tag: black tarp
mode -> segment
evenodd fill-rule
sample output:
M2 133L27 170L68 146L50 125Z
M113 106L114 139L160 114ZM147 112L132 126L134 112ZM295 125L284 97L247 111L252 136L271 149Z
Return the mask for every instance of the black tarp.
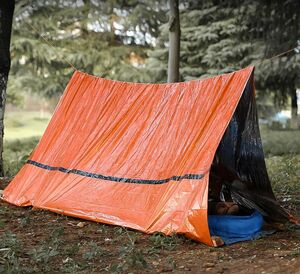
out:
M211 171L211 178L215 176L222 181L234 202L236 202L240 205L249 208L257 209L264 216L267 221L284 222L289 219L289 215L280 205L276 199L271 186L266 167L258 122L257 109L255 99L255 93L253 73L247 84L238 105L230 122L218 147L213 165Z

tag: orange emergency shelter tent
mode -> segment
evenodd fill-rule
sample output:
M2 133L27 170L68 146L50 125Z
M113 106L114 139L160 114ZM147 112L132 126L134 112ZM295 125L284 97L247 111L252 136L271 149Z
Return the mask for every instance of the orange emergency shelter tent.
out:
M279 206L273 194L266 170L258 126L254 95L253 66L238 71L206 79L177 83L154 84L132 83L104 79L76 71L70 81L42 138L25 165L4 191L2 199L18 206L31 206L85 219L132 228L148 233L161 232L166 234L179 233L209 245L213 245L208 225L208 197L210 172L214 158L218 157L218 172L229 182L232 176L245 183L246 191L235 190L244 198L250 194L260 198L254 202L266 218L273 220L287 219L287 214Z

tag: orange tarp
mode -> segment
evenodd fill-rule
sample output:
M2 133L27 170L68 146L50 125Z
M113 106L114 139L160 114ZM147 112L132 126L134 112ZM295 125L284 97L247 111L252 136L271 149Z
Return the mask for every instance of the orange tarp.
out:
M212 246L207 219L207 203L209 171L215 152L253 70L253 66L239 71L207 79L179 83L151 84L121 82L100 78L76 71L70 81L42 138L29 160L5 190L3 196L7 202L20 206L32 206L68 215L105 223L125 226L149 233L160 231L167 234L180 233Z

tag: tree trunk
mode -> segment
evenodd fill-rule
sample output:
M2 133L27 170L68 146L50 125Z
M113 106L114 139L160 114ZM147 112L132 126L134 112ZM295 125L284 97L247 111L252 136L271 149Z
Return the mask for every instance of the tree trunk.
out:
M298 124L298 116L297 118L298 108L297 97L296 88L292 88L291 91L291 128L296 129L297 129L299 125Z
M8 77L10 66L10 50L9 52L12 25L13 15L14 10L15 2L14 0L1 0L0 3L0 176L4 176L3 163L3 159L2 155L3 151L3 146L4 124L4 117L6 94L6 90Z
M179 80L179 69L180 47L180 28L179 9L178 4L179 6L179 0L169 0L170 9L169 24L169 48L168 69L168 82L178 82Z

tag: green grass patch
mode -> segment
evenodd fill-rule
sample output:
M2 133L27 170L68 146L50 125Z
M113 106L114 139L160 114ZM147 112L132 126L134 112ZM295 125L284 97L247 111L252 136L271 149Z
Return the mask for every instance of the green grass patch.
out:
M296 154L300 154L300 130L272 130L262 129L261 132L262 139L264 151L265 155L275 155Z
M41 136L44 132L51 117L50 113L31 112L25 111L15 111L11 112L7 112L5 115L5 119L4 121L5 127L4 140L12 140L19 139L28 138L36 136Z
M4 150L3 154L4 164L4 168L5 176L10 177L14 176L20 169L24 164L37 144L40 138L38 137L30 137L32 138L27 138L20 140L5 140L4 143Z
M5 175L9 177L14 176L20 169L22 167L43 134L47 126L50 119L51 115L50 113L46 113L23 111L13 111L5 114L4 152L3 154L4 162L4 167Z
M299 185L300 177L300 154L295 155L290 155L278 156L268 157L266 160L268 171L272 184L274 191L280 194L285 194L300 193L300 183Z

